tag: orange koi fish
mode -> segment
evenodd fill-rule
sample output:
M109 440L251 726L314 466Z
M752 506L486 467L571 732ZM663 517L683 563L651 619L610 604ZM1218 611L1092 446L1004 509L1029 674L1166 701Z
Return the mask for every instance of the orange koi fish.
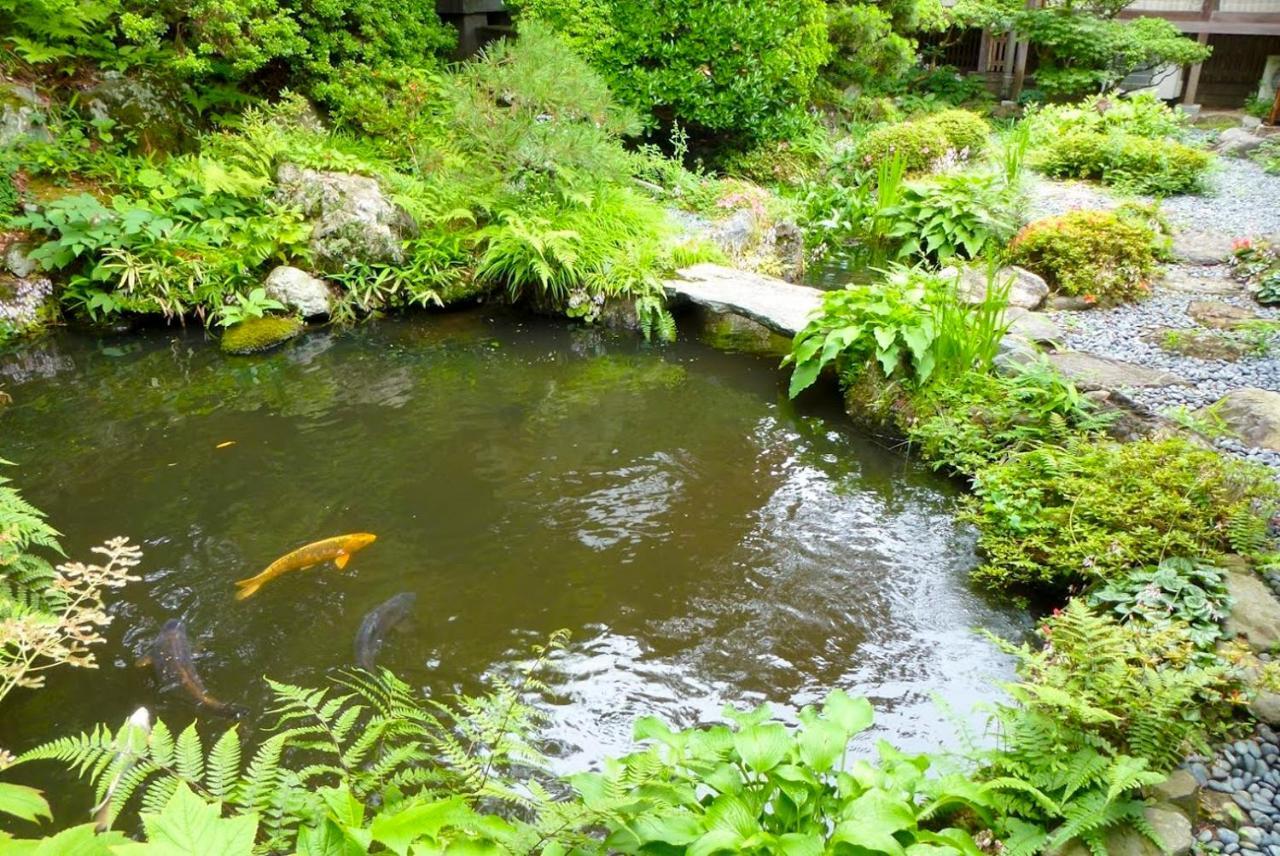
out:
M305 569L331 560L340 571L347 565L351 554L367 546L376 540L376 535L365 533L355 533L328 538L308 544L277 559L258 575L234 583L239 589L236 593L236 600L244 600L256 593L265 583L287 572Z

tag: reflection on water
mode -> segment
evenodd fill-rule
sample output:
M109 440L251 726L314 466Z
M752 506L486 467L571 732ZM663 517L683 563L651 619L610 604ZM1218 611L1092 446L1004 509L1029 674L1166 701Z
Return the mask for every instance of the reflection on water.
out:
M262 675L305 685L350 662L353 637L365 612L399 591L416 592L419 616L410 631L390 638L379 661L433 694L477 690L483 674L511 669L533 644L561 626L573 630L574 644L554 661L551 737L566 770L625 748L634 718L653 712L684 724L715 718L722 704L774 701L785 715L841 686L877 702L880 731L913 748L932 748L949 735L931 693L962 712L990 693L1009 665L973 628L1017 634L1021 619L968 590L973 539L953 522L954 487L855 435L831 401L795 407L786 401L776 357L720 353L694 341L656 349L625 335L470 313L314 332L278 353L226 359L196 330L111 340L62 335L0 362L14 405L0 413L4 457L19 462L18 483L65 533L70 555L121 532L145 545L144 580L116 598L110 639L97 672L61 670L42 693L20 693L7 704L0 744L18 750L56 733L122 719L140 703L179 725L193 715L181 699L163 695L133 662L168 617L186 620L206 685L218 698L260 709L266 697ZM233 600L233 581L255 574L280 554L319 538L358 530L380 536L341 573L329 567L287 574L242 604Z

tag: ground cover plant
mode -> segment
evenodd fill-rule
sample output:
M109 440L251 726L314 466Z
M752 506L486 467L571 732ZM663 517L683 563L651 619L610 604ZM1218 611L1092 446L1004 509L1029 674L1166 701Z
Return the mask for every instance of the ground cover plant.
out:
M1150 294L1150 280L1156 269L1156 234L1147 223L1122 211L1077 210L1029 223L1014 238L1009 247L1009 256L1012 261L1041 275L1059 293L1106 303L1136 300Z

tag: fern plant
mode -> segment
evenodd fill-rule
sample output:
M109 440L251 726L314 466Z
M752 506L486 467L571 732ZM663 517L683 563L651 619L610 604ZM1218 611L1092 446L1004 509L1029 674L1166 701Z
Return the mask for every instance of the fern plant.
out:
M44 513L29 503L7 477L0 475L0 604L8 603L34 608L56 605L60 598L50 587L56 575L52 564L36 550L44 550L62 555L62 549L57 539L60 533L49 524ZM12 462L0 459L0 465L13 466Z
M553 841L578 841L599 818L590 808L552 794L544 779L545 760L529 736L543 716L524 700L546 689L538 676L551 653L563 646L568 634L561 632L534 650L534 656L513 681L495 679L492 694L459 698L452 704L420 700L412 688L387 671L342 673L330 688L310 689L271 681L273 726L246 763L242 739L234 725L210 744L202 739L194 723L177 733L161 720L146 735L130 722L117 731L101 725L90 732L51 741L22 754L16 762L56 761L91 782L96 799L114 817L136 805L143 813L158 813L183 788L238 815L256 815L259 846L266 851L324 852L323 842L353 837L373 841L389 823L378 818L456 802L456 836L470 840L504 840L509 848L523 841L528 847L511 852L540 852ZM379 803L383 808L366 823L364 804ZM502 818L480 812L502 805ZM337 812L335 799L350 808Z

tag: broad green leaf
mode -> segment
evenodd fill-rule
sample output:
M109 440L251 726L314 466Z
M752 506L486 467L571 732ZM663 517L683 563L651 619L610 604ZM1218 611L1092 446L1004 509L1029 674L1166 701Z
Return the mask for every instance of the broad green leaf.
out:
M98 835L91 823L69 828L51 837L38 840L21 840L0 838L0 853L4 856L109 856L124 852L121 847L133 844L121 833L113 830ZM140 848L147 845L133 845Z
M40 817L52 819L50 808L40 791L31 787L0 781L0 814L8 814L34 823Z
M823 716L836 723L851 737L863 731L872 724L874 717L873 708L867 699L860 697L852 697L842 690L837 689L831 692L824 701Z
M677 846L689 844L707 831L700 817L696 817L687 813L682 812L664 815L643 815L628 825L642 844L653 842L662 842Z
M756 772L762 773L771 770L784 760L793 743L792 735L784 725L777 723L750 726L737 733L734 740L735 749L749 768Z
M776 838L775 852L781 856L822 856L826 847L821 835L813 834L787 833Z
M258 819L256 813L223 818L219 804L209 804L193 793L186 784L181 783L160 813L142 813L142 821L147 834L148 844L127 845L114 851L127 856L134 854L150 856L206 856L212 852L221 856L248 856L252 852L257 829Z
M803 724L799 737L800 754L803 761L810 769L820 773L831 769L844 752L848 741L847 731L839 724L826 718L815 718Z
M376 816L369 829L374 840L382 843L401 856L406 856L410 844L422 837L435 838L443 827L467 822L473 818L474 814L459 796L444 800L414 803L400 812Z

